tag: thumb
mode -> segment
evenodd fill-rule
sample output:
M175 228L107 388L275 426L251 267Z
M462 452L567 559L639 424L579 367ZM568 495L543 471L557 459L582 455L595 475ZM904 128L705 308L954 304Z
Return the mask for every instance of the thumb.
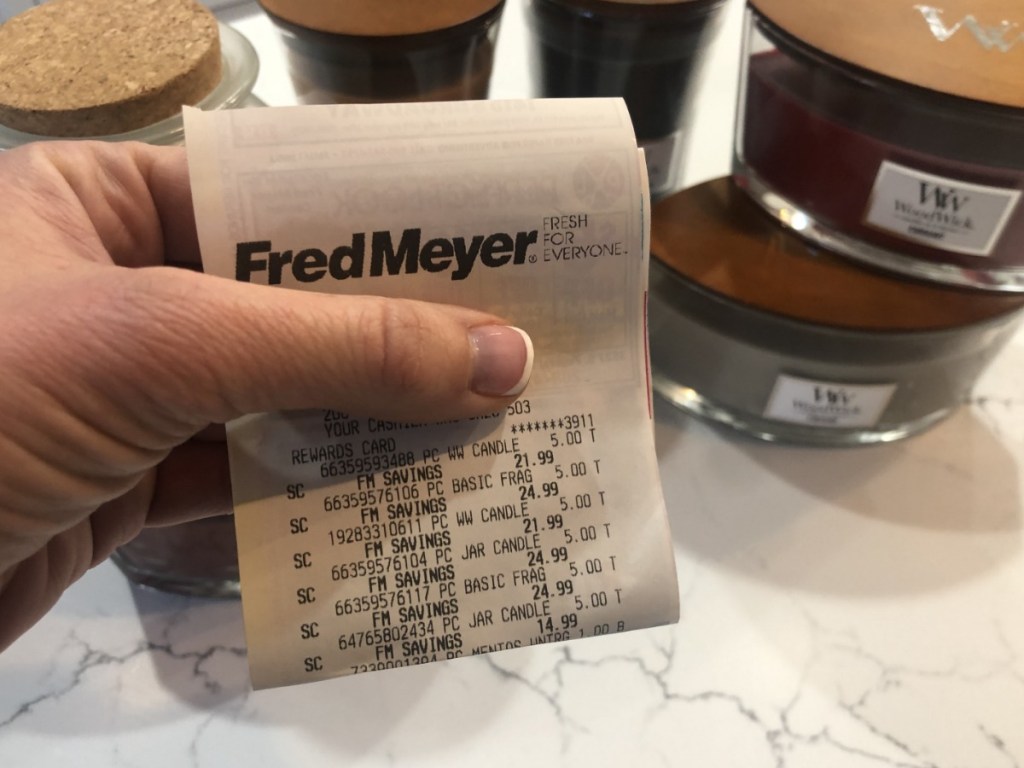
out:
M528 335L489 314L460 307L367 296L336 296L257 286L173 268L105 269L95 270L109 297L101 318L86 331L87 363L92 380L101 377L108 393L151 412L145 415L191 432L211 422L226 421L245 413L323 407L391 419L426 422L478 415L501 408L524 389L532 370L533 348Z

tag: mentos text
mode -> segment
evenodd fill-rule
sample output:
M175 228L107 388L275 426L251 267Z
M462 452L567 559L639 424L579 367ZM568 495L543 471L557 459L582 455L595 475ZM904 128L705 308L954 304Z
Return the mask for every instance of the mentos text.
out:
M537 230L450 238L434 237L421 244L422 230L417 228L403 230L396 248L391 231L352 234L351 243L339 245L329 252L316 248L274 250L270 240L237 243L235 276L238 281L253 282L260 273L266 273L266 284L279 286L286 271L299 283L313 283L327 277L337 280L388 275L411 274L421 271L429 273L449 272L452 280L465 280L478 263L490 268L513 264L521 265L528 260L527 248L537 242ZM367 265L367 242L369 238L369 252Z

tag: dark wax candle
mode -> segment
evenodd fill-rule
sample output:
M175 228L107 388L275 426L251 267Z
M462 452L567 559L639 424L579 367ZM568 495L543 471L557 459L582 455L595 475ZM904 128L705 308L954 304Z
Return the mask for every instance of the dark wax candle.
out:
M527 0L527 17L532 39L531 63L535 94L544 97L597 97L620 96L625 100L640 144L648 154L652 195L670 191L681 145L687 103L698 65L723 0L679 0L675 2L614 2L603 0Z
M1017 328L1024 297L941 286L874 271L818 249L774 221L728 179L719 179L676 194L654 205L652 216L652 257L649 314L651 359L655 390L687 411L765 439L820 445L852 445L896 440L923 430L955 411L968 397L975 381Z
M387 4L370 5L349 1L353 14L344 15L344 4L334 13L280 0L262 3L285 42L292 81L299 100L305 103L343 103L469 100L487 97L503 0L461 0L457 8L439 7L431 3L408 4L399 9ZM289 14L294 4L299 12Z
M220 516L172 526L145 529L129 544L120 548L112 555L112 559L127 576L137 583L174 593L212 597L236 597L240 594L237 552L233 516Z

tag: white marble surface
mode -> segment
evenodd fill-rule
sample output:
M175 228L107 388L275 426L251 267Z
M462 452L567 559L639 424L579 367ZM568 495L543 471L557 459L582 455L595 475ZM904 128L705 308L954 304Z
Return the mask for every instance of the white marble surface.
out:
M649 766L775 768L1010 768L1024 764L1024 568L1021 470L1024 466L1024 340L1022 334L979 382L973 403L925 435L897 444L869 449L823 451L768 446L723 435L658 403L657 444L677 555L683 614L678 626L255 693L248 686L240 609L237 603L180 598L132 588L112 565L103 564L70 590L49 616L0 657L0 764L3 768L239 766ZM727 168L737 15L734 7L698 112L689 180L716 176ZM287 100L264 21L247 6L226 16L260 44L265 68L258 91L271 104ZM502 45L502 65L517 65L515 4L511 6ZM499 73L497 93L516 96L523 81Z

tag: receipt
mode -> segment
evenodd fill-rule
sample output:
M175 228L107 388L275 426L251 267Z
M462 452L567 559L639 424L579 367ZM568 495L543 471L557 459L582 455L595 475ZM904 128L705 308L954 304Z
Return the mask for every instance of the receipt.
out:
M678 599L673 554L654 450L646 336L649 201L644 166L624 104L619 99L592 99L326 106L220 111L185 110L186 142L204 270L233 279L297 290L404 297L469 306L498 314L530 334L536 351L532 379L523 396L507 408L480 418L444 424L395 423L333 410L252 414L227 425L249 663L254 688L270 687L645 628L678 620Z

